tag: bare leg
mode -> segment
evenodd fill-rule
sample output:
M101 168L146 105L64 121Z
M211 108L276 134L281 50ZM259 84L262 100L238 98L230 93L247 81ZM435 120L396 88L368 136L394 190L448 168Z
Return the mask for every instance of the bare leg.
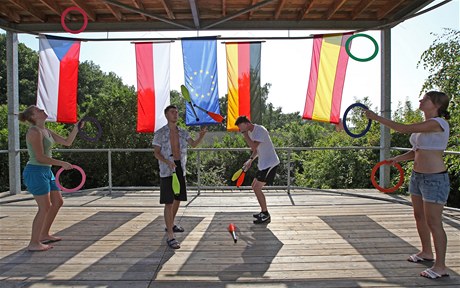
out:
M165 224L167 229L168 240L169 239L173 239L174 237L173 228L174 218L173 207L173 203L169 204L165 204L164 213Z
M63 199L61 193L58 191L51 191L49 195L50 195L51 205L49 210L46 216L41 233L40 239L41 241L46 240L51 240L58 241L62 239L59 237L53 236L49 234L51 226L53 223L60 208L62 207L63 203Z
M50 199L50 194L45 194L47 195L34 196L35 201L36 201L38 206L38 210L36 215L33 220L31 238L30 242L27 248L30 251L44 251L52 248L52 246L43 244L40 241L41 232L43 228L45 220L50 209L51 204Z
M181 201L175 200L174 201L172 207L172 223L173 227L175 223L175 218L177 214L180 204Z
M422 258L433 259L433 255L431 243L430 230L427 223L425 216L424 204L421 196L416 196L412 195L411 197L413 208L414 217L416 222L417 231L419 235L421 242L422 249L417 255Z
M432 270L441 275L447 273L445 262L446 251L447 243L447 237L445 231L443 227L442 218L443 205L433 203L425 202L425 213L427 224L431 232L433 238L434 246L436 254L436 259L434 264Z
M261 182L256 179L255 178L252 184L252 187L254 191L260 206L262 212L266 212L268 211L267 208L266 199L264 193L262 192L262 188L264 187L266 183L265 182Z

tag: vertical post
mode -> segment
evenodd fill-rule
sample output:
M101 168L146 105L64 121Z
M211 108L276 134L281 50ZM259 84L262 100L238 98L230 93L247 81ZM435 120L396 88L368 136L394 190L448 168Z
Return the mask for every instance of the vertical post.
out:
M20 153L19 151L20 147L19 136L19 122L18 118L19 110L18 81L18 40L17 33L7 31L6 38L7 78L8 126L8 144L9 166L9 184L10 194L19 194L21 190Z
M201 170L200 168L201 166L200 161L201 163L200 154L200 150L198 150L197 153L197 195L200 195L201 178Z
M290 172L291 174L291 148L288 148L287 163L288 161L287 176L287 186L288 186L287 190L288 194L290 193L291 181Z
M111 156L112 154L110 149L108 149L108 170L109 192L110 196L112 193L112 161Z
M381 30L381 104L380 102L381 110L381 116L390 119L391 117L391 29L389 28ZM384 125L380 125L381 136L380 141L380 162L390 157L390 146L391 142L390 129ZM390 167L387 165L382 165L379 171L380 187L388 187L390 182Z

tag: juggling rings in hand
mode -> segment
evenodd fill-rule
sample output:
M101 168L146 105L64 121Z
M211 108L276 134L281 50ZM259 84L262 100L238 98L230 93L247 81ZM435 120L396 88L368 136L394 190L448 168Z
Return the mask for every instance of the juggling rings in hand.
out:
M80 167L76 165L72 165L72 169L73 168L77 170L81 173L81 182L77 187L73 188L67 188L61 185L60 181L59 179L61 174L65 169L61 167L57 172L55 178L56 184L62 191L67 192L73 192L77 191L81 189L85 183L86 179L86 175L83 169Z
M348 114L352 109L356 107L360 107L366 110L369 108L363 104L359 103L354 103L347 108L343 116L343 121L342 119L344 129L347 134L354 138L358 138L364 136L370 129L372 123L370 119L369 118L368 123L366 127L361 133L357 134L352 133L347 127L346 118Z
M365 62L369 61L373 59L377 56L379 49L378 45L375 39L369 35L360 33L361 34L355 34L349 37L346 42L345 45L345 47L346 51L350 58L360 62ZM358 38L356 37L363 37L367 38L371 40L373 44L375 49L373 54L370 57L366 58L359 58L353 55L350 51L350 43L354 38Z
M404 182L404 172L401 166L397 163L393 164L393 166L397 168L399 172L400 176L399 182L393 187L391 188L384 188L380 186L379 185L375 179L375 175L380 166L384 165L388 165L392 162L385 160L384 161L378 162L374 167L372 170L370 178L372 183L375 188L384 193L390 193L394 192L399 189Z
M96 118L89 116L84 116L78 124L78 134L81 138L91 142L93 142L98 141L102 134L102 128L100 124L97 120ZM91 122L97 127L98 131L95 137L91 137L82 129L81 124L83 122Z
M68 7L70 8L65 9L61 16L61 24L63 28L65 31L73 34L77 34L82 32L86 29L88 22L88 17L84 10L79 7L75 6ZM83 24L81 28L77 30L72 30L68 28L65 22L65 19L67 15L70 11L76 11L80 12L83 16Z

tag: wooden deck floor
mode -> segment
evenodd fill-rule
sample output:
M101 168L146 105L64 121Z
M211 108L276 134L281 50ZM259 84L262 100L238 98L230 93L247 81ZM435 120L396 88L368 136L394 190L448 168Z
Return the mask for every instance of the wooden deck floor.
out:
M447 263L452 276L432 281L418 275L428 265L410 263L405 260L409 254L416 253L419 242L410 206L383 200L394 198L373 190L350 190L339 192L314 190L272 191L266 193L272 220L269 225L254 225L251 213L259 211L256 200L251 191L206 191L197 196L195 191L189 192L189 202L179 210L177 220L187 231L176 235L183 248L174 251L166 247L162 206L158 204L159 191L115 192L110 195L103 191L66 196L65 204L57 218L53 231L65 239L48 252L29 252L24 249L28 243L32 220L36 211L35 204L28 195L7 196L0 199L1 250L0 255L0 287L220 287L394 287L460 287L460 212L448 212L445 216L445 227L448 237ZM238 241L235 245L227 229L229 223L234 223L237 228Z

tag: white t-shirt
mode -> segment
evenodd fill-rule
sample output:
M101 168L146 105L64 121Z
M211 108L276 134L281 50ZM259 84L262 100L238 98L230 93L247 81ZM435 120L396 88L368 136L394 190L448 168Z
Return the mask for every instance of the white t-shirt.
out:
M249 138L253 141L260 142L257 149L258 157L258 169L263 170L278 165L280 162L275 150L275 149L268 132L265 127L254 123L254 128L252 132L248 131Z

